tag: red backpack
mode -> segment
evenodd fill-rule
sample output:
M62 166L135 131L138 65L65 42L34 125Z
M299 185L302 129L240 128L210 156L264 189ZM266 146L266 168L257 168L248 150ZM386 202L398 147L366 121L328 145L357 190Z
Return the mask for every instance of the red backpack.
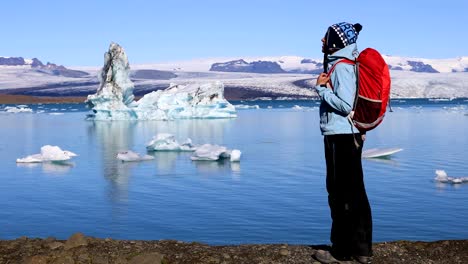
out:
M389 102L390 90L390 85L391 81L388 66L378 51L371 48L366 48L359 54L358 58L354 61L347 59L341 59L329 70L329 76L336 65L340 63L344 63L356 65L357 90L352 111L350 117L355 127L361 132L368 131L378 126L382 121L386 111L387 103Z

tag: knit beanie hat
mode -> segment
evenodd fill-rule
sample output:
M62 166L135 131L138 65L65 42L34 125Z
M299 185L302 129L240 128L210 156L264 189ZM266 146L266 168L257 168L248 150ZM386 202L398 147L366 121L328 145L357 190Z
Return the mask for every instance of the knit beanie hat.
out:
M363 26L358 23L354 25L346 22L342 22L340 23L334 24L328 28L327 32L325 36L326 45L328 52L332 53L333 52L343 48L351 44L356 43L359 33Z

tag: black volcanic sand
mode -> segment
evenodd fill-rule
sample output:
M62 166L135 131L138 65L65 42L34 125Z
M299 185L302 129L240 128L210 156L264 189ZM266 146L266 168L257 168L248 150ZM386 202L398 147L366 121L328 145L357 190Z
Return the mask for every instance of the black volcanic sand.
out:
M41 264L50 263L55 264L94 263L99 264L114 263L121 264L125 263L138 264L155 263L159 264L180 263L189 264L198 263L229 264L248 264L252 263L265 264L292 264L319 263L312 258L315 251L326 246L320 246L277 244L255 244L224 246L212 246L195 242L190 243L172 240L151 241L106 239L87 237L80 233L76 233L66 240L57 240L51 237L44 239L23 237L13 240L0 240L0 264L22 263L27 264ZM468 263L468 240L446 240L431 242L401 241L377 243L373 246L374 254L373 263L410 263L414 264L441 263Z

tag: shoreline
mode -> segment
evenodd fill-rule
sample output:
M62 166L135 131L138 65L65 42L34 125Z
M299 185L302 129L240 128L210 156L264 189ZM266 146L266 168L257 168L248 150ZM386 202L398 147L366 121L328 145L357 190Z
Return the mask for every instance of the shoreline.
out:
M198 263L203 264L216 263L233 264L244 263L281 264L285 263L292 264L319 263L312 258L317 249L328 249L325 245L256 244L229 245L213 246L197 242L185 242L173 240L116 240L109 238L104 239L85 236L81 233L75 233L66 240L58 240L52 237L46 239L22 237L12 240L0 240L0 263L27 263L31 264L50 263L108 263L131 264L144 263L187 264ZM468 263L468 240L444 240L428 242L414 241L402 241L381 242L373 244L374 257L372 263L388 264L393 263Z

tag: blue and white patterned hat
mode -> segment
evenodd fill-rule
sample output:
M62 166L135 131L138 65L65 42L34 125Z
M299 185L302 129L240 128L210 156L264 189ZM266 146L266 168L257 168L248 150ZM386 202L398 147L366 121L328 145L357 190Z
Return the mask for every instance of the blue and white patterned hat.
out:
M334 24L328 28L328 30L325 36L326 44L329 50L338 50L356 42L360 31L361 31L362 27L359 23L355 24L354 25L346 22L342 22L340 23Z

